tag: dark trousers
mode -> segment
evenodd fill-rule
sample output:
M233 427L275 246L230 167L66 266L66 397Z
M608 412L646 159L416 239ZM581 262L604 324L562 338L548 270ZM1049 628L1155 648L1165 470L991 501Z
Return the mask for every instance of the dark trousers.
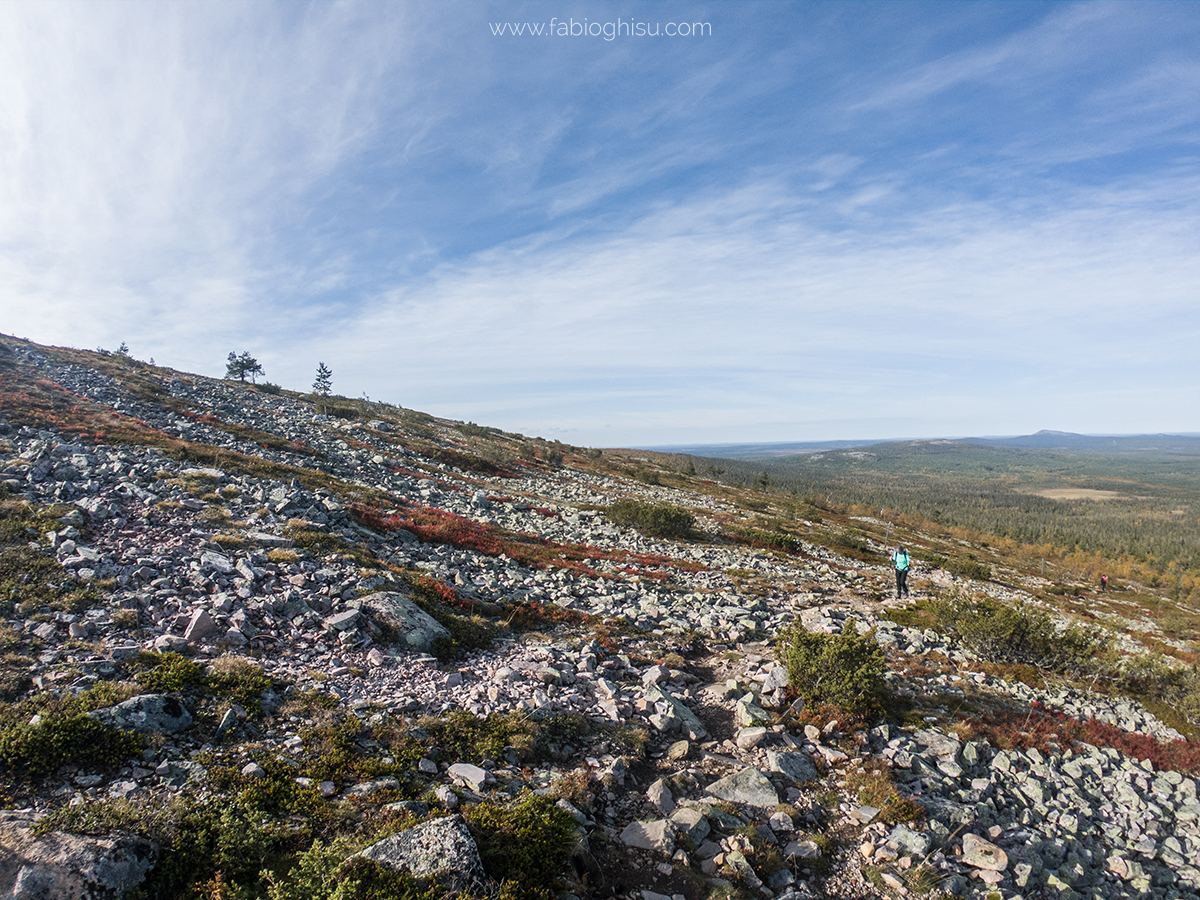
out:
M908 571L907 569L896 569L896 597L907 596L909 592L906 584Z

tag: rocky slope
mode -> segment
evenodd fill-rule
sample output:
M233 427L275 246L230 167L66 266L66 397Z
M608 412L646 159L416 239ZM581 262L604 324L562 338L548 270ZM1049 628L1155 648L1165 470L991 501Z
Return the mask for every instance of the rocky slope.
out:
M529 880L495 849L507 815L536 796L562 816L571 839L547 850L560 897L759 896L1200 897L1200 802L1193 768L1155 768L1153 748L1191 746L1134 702L1065 687L1037 690L984 665L937 635L890 621L886 558L798 539L787 553L753 546L728 526L747 512L737 493L690 477L669 488L631 477L626 461L376 404L331 399L323 416L309 398L142 365L122 357L60 350L3 337L0 475L5 491L0 759L0 895L17 897L232 896L285 884L290 864L318 838L347 855L421 877L457 872L454 889L486 895L501 877ZM798 617L808 630L837 635L852 621L888 652L893 713L885 722L854 722L795 704L773 640ZM623 496L690 509L697 523L687 540L656 539L613 523L604 507ZM219 813L250 849L190 835L188 827ZM1007 603L1027 595L1025 585L973 584ZM1110 739L1080 740L1072 725L1102 722ZM925 590L955 581L940 572L917 574ZM992 730L963 728L968 711ZM212 847L212 866L188 845Z

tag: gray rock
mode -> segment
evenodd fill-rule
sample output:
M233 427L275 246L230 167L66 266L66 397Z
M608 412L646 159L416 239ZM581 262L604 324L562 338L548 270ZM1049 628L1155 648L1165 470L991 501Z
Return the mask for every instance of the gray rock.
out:
M893 845L900 851L915 856L923 857L929 850L931 843L931 839L929 835L914 830L903 824L898 824L888 836L888 842Z
M932 729L924 729L914 733L913 738L935 756L942 758L955 758L962 748L962 744L954 738Z
M348 601L347 605L367 611L382 620L396 631L401 645L412 651L426 652L437 638L450 638L449 631L399 592L378 592L358 599Z
M744 697L735 706L735 718L739 725L744 728L769 725L773 720L771 714L754 702L752 698Z
M33 900L115 900L142 883L158 858L159 848L144 838L117 834L101 837L89 837L58 832L36 837L30 831L37 818L32 813L0 811L0 896Z
M478 792L482 790L487 781L488 773L481 767L465 763L456 763L449 767L447 774L454 782L473 791Z
M705 789L708 795L734 803L740 803L760 808L769 808L780 802L775 788L767 777L758 768L748 767L739 772L712 783Z
M661 815L670 816L676 805L665 779L659 778L647 789L647 799L658 811Z
M325 618L323 625L327 630L346 631L353 629L357 624L361 614L358 609L350 609Z
M801 860L814 859L821 857L821 851L819 845L809 839L805 841L793 841L788 843L783 850L784 858Z
M235 572L235 567L231 560L225 556L214 551L204 551L201 556L201 564L203 568L211 569L222 575L229 575Z
M974 834L966 833L962 839L962 862L975 868L1000 872L1004 871L1008 864L1007 854L998 846Z
M645 694L646 699L655 703L665 703L670 707L673 716L679 720L683 729L690 740L700 740L707 736L707 731L696 715L684 704L657 686L651 686L646 689Z
M711 829L707 819L701 811L692 807L683 807L675 810L670 816L671 821L679 831L687 835L695 845L699 846L709 834Z
M763 726L752 726L740 730L736 737L736 743L739 748L744 749L752 749L762 743L766 736L768 730Z
M817 781L820 775L810 757L802 752L778 752L769 750L767 754L768 764L770 771L782 774L797 784L802 784Z
M198 642L221 630L207 610L198 609L193 614L185 630L184 639L189 642Z
M400 784L397 778L393 776L384 776L353 785L344 792L345 796L366 797L379 791L399 788Z
M496 885L484 871L477 847L464 821L459 814L427 821L388 837L365 849L357 855L398 871L404 871L420 878L434 878L451 891L486 894L496 889Z
M147 694L133 697L115 706L92 711L87 714L100 722L124 729L130 729L145 733L173 733L188 728L192 722L192 715L177 699L161 694Z
M626 826L619 837L628 846L640 849L653 850L668 855L673 854L676 835L676 827L671 821L663 819L652 821L635 821Z

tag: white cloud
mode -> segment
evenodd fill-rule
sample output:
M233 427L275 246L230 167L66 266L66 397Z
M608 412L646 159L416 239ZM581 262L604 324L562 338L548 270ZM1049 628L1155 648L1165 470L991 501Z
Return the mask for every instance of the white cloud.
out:
M253 351L273 381L304 388L319 358L333 367L335 387L463 418L593 443L855 437L1077 427L1118 413L1133 431L1153 420L1166 429L1195 387L1200 186L1193 174L1195 57L1185 47L1128 60L1095 85L1080 76L1143 14L1140 7L1082 3L1014 16L1035 25L973 30L936 55L911 49L904 33L873 38L884 53L874 68L834 78L805 6L787 6L797 37L787 42L748 6L725 6L741 31L700 45L500 41L484 27L492 8L473 4L9 4L0 12L0 293L5 329L52 343L131 345L138 356L217 374L229 349ZM942 99L979 86L996 104L948 127ZM1114 171L1072 170L1071 164L1129 151L1148 156ZM955 22L1006 19L973 4ZM929 32L942 16L912 6Z

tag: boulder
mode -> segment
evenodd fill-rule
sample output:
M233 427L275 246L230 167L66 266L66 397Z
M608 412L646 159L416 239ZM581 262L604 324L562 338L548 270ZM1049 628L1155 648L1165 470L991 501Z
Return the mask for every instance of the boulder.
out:
M656 851L668 856L674 852L677 830L674 823L665 819L650 821L633 821L621 832L620 839L629 847Z
M447 774L454 783L473 791L478 792L482 790L487 782L488 772L482 768L468 763L455 763L448 768Z
M36 838L30 831L37 818L33 813L21 811L0 811L0 896L44 900L115 900L142 883L159 856L159 847L146 839L122 834L94 837L55 832Z
M462 817L458 814L427 821L388 837L366 848L357 855L394 870L407 872L416 877L435 879L452 892L490 894L498 887L484 871L478 849Z
M659 777L649 788L647 792L647 800L657 809L661 815L668 816L674 811L676 805L665 779Z
M184 633L184 639L188 642L199 642L220 630L220 627L206 610L198 609L193 613Z
M748 767L740 771L710 784L706 789L707 794L719 799L766 809L775 806L779 801L779 796L768 778L758 768Z
M450 638L449 631L417 606L402 593L386 591L370 594L358 599L348 601L347 605L369 612L395 630L400 645L416 652L427 652L437 638Z
M101 722L118 728L146 733L174 733L188 728L192 723L192 715L177 699L161 694L146 694L130 698L115 706L91 711L88 715Z
M817 781L821 777L815 765L807 754L802 752L777 752L770 749L767 754L768 764L770 771L782 774L798 785Z

